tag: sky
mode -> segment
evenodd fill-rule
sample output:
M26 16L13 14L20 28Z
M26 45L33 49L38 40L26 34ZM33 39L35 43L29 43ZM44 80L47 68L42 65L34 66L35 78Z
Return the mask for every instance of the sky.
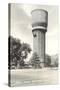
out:
M35 9L44 9L48 11L48 25L46 35L46 40L45 45L46 43L45 47L46 45L45 49L46 47L46 53L50 55L54 55L58 53L58 37L59 39L58 35L59 31L58 24L58 6L53 6L49 5L51 6L45 5L36 5L30 4L32 5L28 4L11 4L11 35L16 38L18 38L22 41L20 42L25 42L31 45L32 51L33 49L33 42L32 27L32 18L31 11Z

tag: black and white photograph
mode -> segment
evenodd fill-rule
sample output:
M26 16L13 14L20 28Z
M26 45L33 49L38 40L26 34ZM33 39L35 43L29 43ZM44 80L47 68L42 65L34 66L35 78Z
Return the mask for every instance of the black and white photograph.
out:
M10 3L8 5L8 33L9 31L8 40L8 73L8 85L12 87L29 86L46 85L57 85L59 81L58 78L58 74L59 60L58 55L59 57L58 48L58 6L54 5L50 5L30 4L11 3Z

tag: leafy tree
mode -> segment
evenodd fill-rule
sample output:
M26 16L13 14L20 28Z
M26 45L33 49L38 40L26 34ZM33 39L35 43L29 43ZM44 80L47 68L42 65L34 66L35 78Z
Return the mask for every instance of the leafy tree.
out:
M21 44L20 40L12 37L13 36L10 36L8 41L9 49L9 65L10 63L9 67L10 66L14 65L17 66L17 61L20 60L20 53L18 54L19 49L20 51Z
M26 43L22 43L21 47L20 51L21 49L21 55L23 58L27 58L28 53L32 52L31 51L30 45Z
M58 67L58 62L59 58L58 60L58 54L54 55L52 55L51 58L51 67Z
M40 62L38 54L36 52L34 53L33 54L31 58L30 57L30 62L33 67L36 68L40 68Z
M47 55L45 57L45 66L50 66L51 64L51 56Z
M28 53L32 52L31 51L31 49L29 45L30 44L25 43L21 43L19 39L14 38L11 36L10 36L8 41L9 45L9 52L10 50L9 55L10 59L8 60L10 60L8 64L10 63L10 67L12 64L13 63L16 67L19 62L20 66L24 66L24 59L26 59L28 55Z

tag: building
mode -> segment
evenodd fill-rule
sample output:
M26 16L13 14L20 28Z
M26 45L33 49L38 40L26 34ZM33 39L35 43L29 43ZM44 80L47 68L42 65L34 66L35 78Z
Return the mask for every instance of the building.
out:
M42 9L34 9L36 10L32 10L31 15L32 13L32 26L33 40L33 52L37 52L38 55L40 60L40 66L43 67L44 67L45 57L45 34L47 30L48 22L48 12Z

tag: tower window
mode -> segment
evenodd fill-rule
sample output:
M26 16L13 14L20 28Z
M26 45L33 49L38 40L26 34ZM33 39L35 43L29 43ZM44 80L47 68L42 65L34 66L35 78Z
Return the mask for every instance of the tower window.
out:
M32 35L35 37L38 35L34 34Z

